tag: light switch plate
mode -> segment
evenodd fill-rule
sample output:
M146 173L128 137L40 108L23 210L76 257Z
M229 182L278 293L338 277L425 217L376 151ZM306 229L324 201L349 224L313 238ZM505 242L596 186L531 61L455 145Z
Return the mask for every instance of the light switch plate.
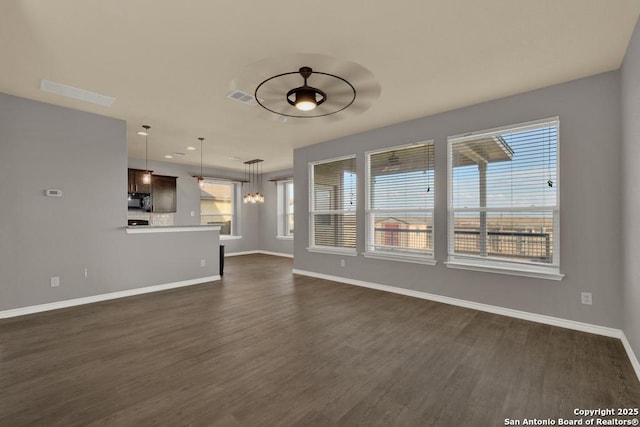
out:
M46 190L45 191L45 195L48 197L62 197L62 190L56 189L48 189Z

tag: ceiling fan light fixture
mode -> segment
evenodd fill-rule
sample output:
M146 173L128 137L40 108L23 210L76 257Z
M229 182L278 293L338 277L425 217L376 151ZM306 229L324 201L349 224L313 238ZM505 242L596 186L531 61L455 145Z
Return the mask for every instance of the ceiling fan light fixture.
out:
M347 108L355 101L356 95L356 91L352 84L343 78L332 74L322 72L314 71L309 67L304 67L300 68L297 72L289 72L283 73L270 77L259 84L255 89L254 96L258 105L271 112L286 117L307 118L320 117L337 113ZM265 84L269 85L274 79L278 79L295 74L299 74L304 80L303 85L290 90L286 94L285 101L299 111L307 113L314 110L326 101L328 97L323 90L307 85L308 78L314 74L320 75L335 82L339 82L349 89L351 96L349 100L336 106L331 107L317 114L290 114L284 111L279 111L269 107L264 102L257 94Z
M296 98L294 103L296 108L302 111L311 111L317 107L315 92L308 90L301 89L295 93L295 98Z
M312 69L309 67L301 67L299 71L304 80L304 85L288 91L286 97L289 104L294 106L301 111L312 111L319 105L326 101L327 97L326 93L319 89L307 85L307 79L312 73Z

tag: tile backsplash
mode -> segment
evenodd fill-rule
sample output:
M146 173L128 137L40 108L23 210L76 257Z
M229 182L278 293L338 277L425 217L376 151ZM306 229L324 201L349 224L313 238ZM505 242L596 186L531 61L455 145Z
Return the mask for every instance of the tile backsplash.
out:
M170 226L174 225L174 213L161 213L163 214L155 213L150 213L150 225L159 226Z
M141 220L148 220L150 225L157 226L170 226L174 225L174 213L155 213L141 212L129 211L126 219Z

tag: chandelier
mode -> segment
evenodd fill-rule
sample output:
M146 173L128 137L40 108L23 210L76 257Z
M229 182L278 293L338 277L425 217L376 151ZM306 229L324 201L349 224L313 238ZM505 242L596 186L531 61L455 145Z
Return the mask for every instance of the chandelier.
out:
M245 161L245 182L248 182L249 191L243 195L243 203L247 204L264 203L264 195L258 191L261 187L262 177L261 169L262 159L252 159L254 160Z

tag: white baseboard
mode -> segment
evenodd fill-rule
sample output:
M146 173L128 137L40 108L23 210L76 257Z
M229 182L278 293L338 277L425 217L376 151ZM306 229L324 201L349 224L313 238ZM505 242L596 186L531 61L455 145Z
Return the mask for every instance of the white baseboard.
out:
M226 253L225 251L225 258L227 257L238 256L256 254L260 253L260 252L256 250L251 250L253 251L234 252L232 253Z
M549 316L511 309L454 298L429 293L390 286L330 275L297 269L292 269L293 273L337 282L374 289L443 303L511 317L564 328L620 339L626 351L630 361L639 380L640 380L640 364L631 346L622 330Z
M289 254L276 252L266 251L257 251L262 254L275 256L282 257L293 258L293 254Z
M145 287L79 298L13 309L0 311L0 319L32 314L47 311L87 304L108 300L155 292L199 284L209 282L221 280L221 275L212 276L164 284Z
M256 250L252 250L254 251L235 252L231 253L225 253L225 257L236 256L246 255L257 254L262 254L282 257L293 258L292 254L281 253L268 251Z
M630 361L639 380L640 380L640 362L636 356L625 334L622 333L621 341L626 351Z

